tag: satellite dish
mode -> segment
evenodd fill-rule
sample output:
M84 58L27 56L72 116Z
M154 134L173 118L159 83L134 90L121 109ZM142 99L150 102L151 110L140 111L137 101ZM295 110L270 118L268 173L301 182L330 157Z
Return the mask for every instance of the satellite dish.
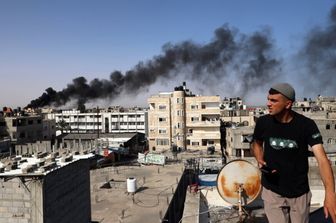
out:
M239 208L250 203L256 199L261 190L261 173L259 169L249 162L241 159L237 159L229 162L222 168L217 177L217 189L221 197L227 202L235 206L239 206Z

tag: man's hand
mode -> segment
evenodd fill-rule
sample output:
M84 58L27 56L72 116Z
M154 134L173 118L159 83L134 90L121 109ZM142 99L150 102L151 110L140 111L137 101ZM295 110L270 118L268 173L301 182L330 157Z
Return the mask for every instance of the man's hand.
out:
M326 155L322 144L317 144L313 146L312 145L313 152L316 158L320 170L321 178L324 184L325 190L324 210L325 218L329 217L332 219L333 223L336 223L336 202L335 185L334 180L333 171L331 167L330 162Z
M324 210L325 218L328 218L328 215L331 218L334 223L336 223L336 196L335 192L330 192L332 193L327 194L327 191L325 195L324 206Z

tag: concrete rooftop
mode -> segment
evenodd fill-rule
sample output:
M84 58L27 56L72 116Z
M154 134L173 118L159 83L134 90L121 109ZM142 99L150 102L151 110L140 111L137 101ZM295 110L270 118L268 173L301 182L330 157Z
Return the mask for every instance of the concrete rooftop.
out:
M121 222L125 223L138 222L159 222L164 216L168 208L169 203L172 198L176 188L184 169L183 164L170 164L163 166L130 166L108 167L92 170L90 174L91 180L91 202L92 222L112 223ZM127 179L130 177L136 177L137 192L133 195L127 192ZM111 188L100 188L104 185Z

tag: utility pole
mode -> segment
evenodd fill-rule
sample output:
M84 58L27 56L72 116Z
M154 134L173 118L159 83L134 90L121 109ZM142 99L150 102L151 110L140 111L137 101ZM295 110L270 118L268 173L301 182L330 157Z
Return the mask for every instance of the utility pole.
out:
M100 135L99 137L99 106L97 106L97 137L99 140Z

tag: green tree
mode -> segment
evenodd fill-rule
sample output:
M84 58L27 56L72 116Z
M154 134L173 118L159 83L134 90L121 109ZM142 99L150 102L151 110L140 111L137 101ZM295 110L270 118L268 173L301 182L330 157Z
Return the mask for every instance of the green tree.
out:
M56 128L59 130L61 130L62 135L65 129L66 130L70 129L70 127L68 123L63 119L62 119L56 123Z

